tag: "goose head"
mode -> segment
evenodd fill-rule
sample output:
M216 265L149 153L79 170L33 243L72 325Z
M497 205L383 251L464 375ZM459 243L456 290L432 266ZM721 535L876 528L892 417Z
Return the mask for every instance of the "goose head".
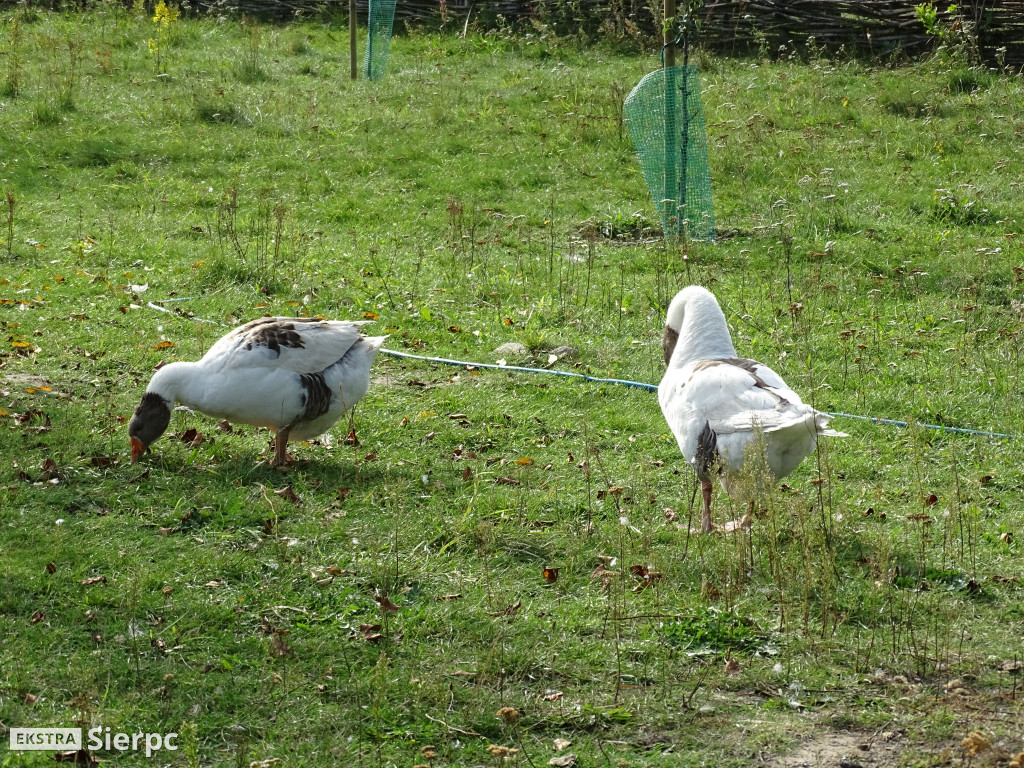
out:
M129 433L131 445L131 462L135 463L141 454L145 452L153 442L159 438L166 430L170 421L172 403L157 393L149 391L144 394L129 423Z
M666 322L662 343L666 367L674 363L680 366L695 360L736 357L736 352L732 343L726 319L714 295L701 286L692 285L681 290L673 299L666 314Z

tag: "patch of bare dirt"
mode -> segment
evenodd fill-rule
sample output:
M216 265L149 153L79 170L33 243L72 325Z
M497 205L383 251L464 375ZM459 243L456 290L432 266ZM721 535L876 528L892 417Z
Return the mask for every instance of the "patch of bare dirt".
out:
M829 731L818 734L802 744L789 754L772 758L765 764L771 768L890 768L898 765L904 745L904 739L897 734L885 733L878 736L863 733Z

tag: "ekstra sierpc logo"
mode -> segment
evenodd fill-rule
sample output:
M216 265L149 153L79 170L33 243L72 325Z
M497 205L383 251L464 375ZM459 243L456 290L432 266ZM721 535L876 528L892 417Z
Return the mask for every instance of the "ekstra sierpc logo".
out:
M97 726L86 731L87 741L83 744L82 728L11 728L10 733L10 750L15 751L68 751L85 749L124 752L131 751L136 752L145 751L146 757L151 757L153 753L162 750L175 751L179 748L176 742L178 733L163 734L138 732L134 733L112 732L110 727Z
M80 750L82 746L82 733L81 728L11 728L10 733L10 750L15 751L43 751Z

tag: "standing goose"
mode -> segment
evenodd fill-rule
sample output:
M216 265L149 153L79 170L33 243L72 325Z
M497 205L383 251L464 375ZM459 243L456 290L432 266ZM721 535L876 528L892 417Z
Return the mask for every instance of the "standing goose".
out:
M275 432L275 453L272 463L281 466L288 462L287 440L306 440L326 432L369 390L369 369L386 337L365 337L359 329L365 322L334 321L315 318L264 317L234 329L215 343L199 362L176 362L163 366L155 373L129 423L132 463L167 429L175 401L215 418L269 428Z
M701 483L703 503L702 531L713 531L710 509L713 475L719 473L724 490L733 498L742 494L741 474L752 445L763 449L763 464L775 480L792 472L805 457L815 450L820 435L847 436L827 427L829 416L808 406L771 368L753 360L737 357L723 312L713 294L698 285L681 289L669 306L663 340L663 349L667 370L658 388L659 404L684 456L693 467ZM727 531L749 525L754 500L748 498L749 508L743 520L725 525Z

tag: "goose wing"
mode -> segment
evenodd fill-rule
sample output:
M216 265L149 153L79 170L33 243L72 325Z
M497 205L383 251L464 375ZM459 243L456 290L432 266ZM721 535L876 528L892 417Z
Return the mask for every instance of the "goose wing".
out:
M362 336L360 329L367 321L337 321L309 318L264 317L234 329L218 341L202 359L201 364L223 370L268 367L300 374L319 373L342 359Z

